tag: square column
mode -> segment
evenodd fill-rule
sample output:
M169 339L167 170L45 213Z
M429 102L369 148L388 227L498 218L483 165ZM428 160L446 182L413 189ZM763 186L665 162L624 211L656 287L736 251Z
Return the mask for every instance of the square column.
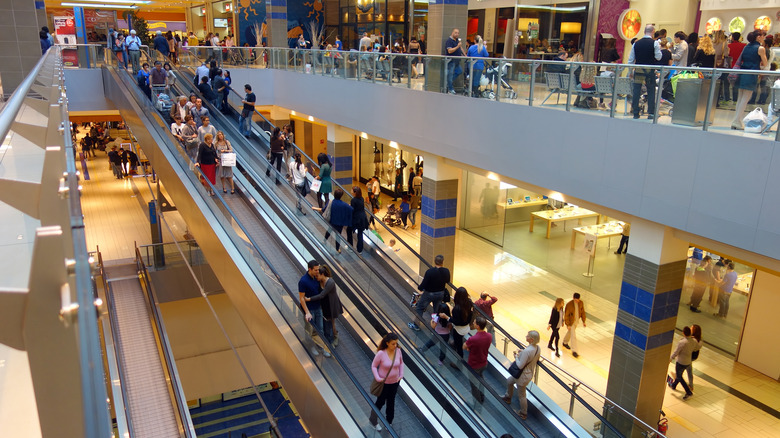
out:
M267 42L269 47L288 47L287 30L287 0L268 0L266 3Z
M337 125L328 124L327 129L327 153L333 161L332 178L347 189L351 188L353 179L353 134Z
M647 221L632 219L629 252L625 261L606 396L648 424L655 425L664 401L666 383L677 315L686 268L688 242L677 239L670 228ZM623 436L632 436L633 423L621 414L608 414L607 419L619 429Z
M460 169L444 164L440 159L425 156L422 188L420 227L421 232L420 245L420 253L424 260L432 265L435 256L440 254L444 256L444 266L450 269L454 276L455 233L456 223L458 188ZM420 269L422 274L428 267L421 264Z
M425 38L427 45L427 54L432 55L443 55L445 43L455 28L459 29L461 33L461 39L465 41L468 15L468 0L430 0L428 7L428 26ZM444 78L445 65L442 59L430 59L425 72L427 90L440 92L445 87Z

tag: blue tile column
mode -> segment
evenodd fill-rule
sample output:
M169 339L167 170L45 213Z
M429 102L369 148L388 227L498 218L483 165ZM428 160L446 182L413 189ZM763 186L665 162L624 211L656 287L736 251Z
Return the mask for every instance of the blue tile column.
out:
M336 125L328 124L327 131L327 154L330 156L333 163L332 178L348 190L352 187L353 181L353 140L354 134Z
M288 47L287 32L287 0L268 0L266 3L267 42L269 47Z
M458 179L441 180L437 181L424 176L422 186L421 210L420 225L421 234L420 251L421 256L431 264L436 255L444 255L444 266L453 271L454 259L456 215L457 211ZM421 266L421 272L428 268Z
M428 55L442 55L446 39L451 35L453 29L457 28L460 30L461 38L465 45L467 29L468 7L468 0L431 0L428 5L428 25L425 39ZM427 90L439 92L444 88L444 64L441 59L430 59L425 72L426 78L425 85ZM455 83L462 82L462 74Z
M675 238L669 229L645 221L632 221L632 230L629 251L626 255L606 394L608 398L650 425L656 425L665 394L665 378L667 374L674 336L674 332L685 273L688 243ZM623 415L614 412L607 415L607 419L620 430L623 436L632 436L638 432L632 429L634 425Z

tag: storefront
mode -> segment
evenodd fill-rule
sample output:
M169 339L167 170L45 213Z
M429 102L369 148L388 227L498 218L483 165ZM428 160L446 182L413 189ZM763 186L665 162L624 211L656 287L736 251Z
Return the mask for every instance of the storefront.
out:
M85 8L84 13L85 26L89 42L101 42L107 40L108 29L117 29L117 12L113 10L101 10ZM68 9L62 8L47 8L48 27L53 31L57 28L54 24L54 17L74 17L74 12L72 8Z
M701 4L701 16L698 24L699 34L710 33L716 30L724 30L728 34L739 31L743 36L743 42L747 33L759 29L772 34L780 32L780 2L776 0L761 2L760 8L746 8L751 5L743 1L729 0L703 0Z
M193 32L201 40L205 39L208 31L206 17L206 8L205 4L190 7L186 9L187 17L188 30Z
M234 26L234 22L233 5L232 0L227 0L225 1L213 2L211 5L213 32L219 34L220 39L224 39L227 34L235 35Z
M380 139L358 137L359 157L359 181L365 183L373 176L377 176L384 192L393 195L395 186L396 171L400 169L403 179L403 190L408 192L408 185L409 173L411 169L417 170L423 168L423 157L405 150L395 142L386 142Z
M372 36L376 42L386 45L391 45L400 38L406 38L409 31L408 27L409 23L407 19L410 15L410 2L399 0L339 0L339 16L338 33L344 45L345 50L358 48L359 40L364 32ZM427 4L420 3L414 7L420 7L420 11L424 8L427 20ZM334 39L335 35L329 39Z

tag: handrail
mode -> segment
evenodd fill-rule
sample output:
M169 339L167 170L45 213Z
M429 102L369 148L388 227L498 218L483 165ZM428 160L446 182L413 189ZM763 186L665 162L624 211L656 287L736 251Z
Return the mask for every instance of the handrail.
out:
M9 132L20 110L29 91L40 73L43 66L48 60L56 50L49 50L40 58L33 68L8 99L0 112L0 139L5 139Z
M191 178L203 178L207 183L210 189L215 193L215 197L219 200L219 204L233 219L250 243L254 252L259 256L272 272L271 278L282 287L282 289L294 302L298 302L298 297L294 295L281 278L278 272L270 262L266 255L260 250L260 246L251 236L250 232L238 218L221 195L220 191L211 183L199 167L196 167L196 176L191 176L194 174L186 173ZM334 351L332 346L324 335L317 327L312 327L331 350L332 357L338 362L339 366L355 387L371 409L378 415L378 419L383 423L390 436L396 437L398 436L392 426L388 424L371 399L370 395L365 390L338 353ZM158 116L153 118L158 121L158 123L162 121L157 112L153 110L147 99L141 98L134 92L135 97L142 102L144 107L153 111L150 113ZM168 145L173 144L177 144L169 129L163 129L168 140ZM268 275L266 269L261 270ZM280 435L277 430L277 436L282 436ZM190 271L194 274L188 264ZM200 187L201 183L195 186ZM209 199L204 196L204 199Z
M130 438L135 436L133 428L132 421L129 411L129 403L127 397L125 386L127 381L123 367L119 360L121 356L116 342L113 343L115 356L117 359L117 370L121 382L120 387L124 411L123 416L125 419ZM119 333L116 318L111 313L110 309L115 308L110 290L110 286L107 281L102 257L102 253L98 250L98 266L104 289L107 302L106 303L109 315L109 323L114 334Z
M562 368L556 363L542 360L539 365L542 369L546 371L568 391L575 397L579 399L585 406L590 406L586 402L579 397L572 389L556 376L553 375L546 364L549 363L551 367L566 375L580 386L586 388L595 395L611 405L616 407L628 416L650 430L656 429L646 423L603 394ZM418 253L402 238L398 235L377 216L366 208L366 213L373 216L376 223L381 223L383 228L399 243L405 246L410 253L417 258L419 262L430 268L434 267ZM521 342L511 335L491 318L481 309L475 306L474 310L484 317L511 342L521 349L525 349L525 344ZM300 148L296 144L292 143L295 150L312 163L313 167L319 169L320 166ZM351 190L344 189L342 185L333 178L332 183L336 186L344 190L345 195L351 195ZM271 126L276 127L255 108L254 113L260 116L263 120ZM453 291L459 288L449 281L448 285ZM601 414L591 408L593 413L605 421ZM242 97L233 89L229 90L238 97ZM593 63L574 63L577 65L595 64ZM497 59L506 62L510 61L505 59ZM374 270L370 263L367 263L371 268L373 272ZM406 55L409 56L424 56L422 55ZM342 237L339 235L333 235L337 238ZM608 427L613 426L607 421ZM780 76L780 71L775 73ZM598 65L604 65L600 63L594 63ZM661 66L653 66L657 69ZM426 328L428 324L423 324Z
M157 338L164 357L166 377L170 383L169 388L173 396L173 402L178 422L184 434L187 438L192 438L196 437L195 429L186 407L186 398L181 383L175 361L160 310L157 306L158 299L149 279L149 274L141 256L138 246L136 245L135 249L136 257L136 267L143 280L143 290L157 334Z

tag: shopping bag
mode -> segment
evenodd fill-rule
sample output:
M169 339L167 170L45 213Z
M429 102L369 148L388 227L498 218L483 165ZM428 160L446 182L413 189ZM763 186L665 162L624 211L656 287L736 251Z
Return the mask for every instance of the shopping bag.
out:
M311 191L315 192L319 192L319 190L321 186L321 180L315 179L311 182Z
M236 165L236 154L231 152L232 153L222 153L221 155L220 162L221 166L226 167L235 167Z
M746 116L743 120L744 128L744 132L749 133L760 133L767 124L768 123L768 119L761 108L757 107Z
M419 75L424 75L424 63L420 62L418 62L416 66L418 76Z

